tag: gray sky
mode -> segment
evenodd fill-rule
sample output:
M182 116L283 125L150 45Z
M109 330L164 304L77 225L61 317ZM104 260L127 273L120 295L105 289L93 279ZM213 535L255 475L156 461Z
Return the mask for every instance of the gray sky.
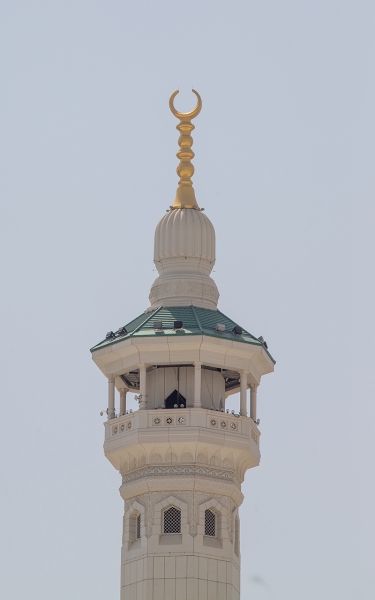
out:
M242 512L242 600L372 600L375 596L374 543L374 278L374 111L375 3L363 0L171 1L68 0L38 1L2 0L0 7L1 295L1 543L2 597L14 600L100 600L119 597L122 504L118 491L120 477L102 455L103 427L99 413L106 405L106 380L92 362L88 348L147 308L149 288L156 275L152 261L154 228L174 198L176 183L177 122L168 109L169 95L180 86L177 108L190 111L194 104L191 86L200 92L204 104L194 134L196 196L217 230L217 260L214 277L221 294L219 308L257 336L264 335L277 362L275 373L264 378L259 391L262 465L246 474Z

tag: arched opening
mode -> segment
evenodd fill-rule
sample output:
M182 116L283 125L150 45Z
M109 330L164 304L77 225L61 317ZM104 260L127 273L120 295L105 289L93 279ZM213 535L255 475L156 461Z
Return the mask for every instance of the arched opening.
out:
M205 511L205 535L208 536L213 537L217 537L217 531L216 516L214 512L208 509L206 510Z
M137 517L136 524L136 538L137 540L141 538L141 515L140 513Z
M175 389L165 400L165 407L166 409L177 408L186 408L186 399L179 393L177 389Z
M163 534L181 534L181 511L173 506L168 509L164 511L163 526Z

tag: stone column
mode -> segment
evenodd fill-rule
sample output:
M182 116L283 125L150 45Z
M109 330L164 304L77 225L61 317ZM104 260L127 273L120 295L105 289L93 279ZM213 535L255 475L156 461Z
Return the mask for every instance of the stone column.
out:
M144 363L137 365L139 366L140 374L140 395L141 397L139 407L140 410L145 410L147 406L147 394L146 377L146 373L147 365Z
M126 412L126 399L127 391L129 391L125 388L121 388L120 391L120 415L124 415Z
M250 387L250 417L255 423L257 419L257 392L258 384L251 384Z
M201 400L201 369L202 363L200 362L195 362L194 365L195 370L194 389L194 408L201 408L202 405Z
M114 419L115 415L115 376L109 376L108 379L108 420Z
M247 379L248 371L246 370L242 370L240 374L240 415L243 416L247 416Z

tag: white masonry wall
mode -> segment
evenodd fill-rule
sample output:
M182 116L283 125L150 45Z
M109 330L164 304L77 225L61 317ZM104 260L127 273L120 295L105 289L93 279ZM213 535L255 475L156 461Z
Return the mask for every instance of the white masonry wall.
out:
M240 576L239 568L230 561L223 560L195 555L182 555L178 556L148 556L128 561L122 564L122 577L121 600L239 600L240 596L239 580Z
M175 493L144 494L125 502L121 579L121 600L240 600L240 590L239 524L237 509L228 499L218 495L179 491ZM173 506L181 510L181 534L163 534L163 511ZM217 516L217 537L213 538L204 535L204 515L207 508L215 512ZM141 539L136 540L134 525L136 516L141 514ZM190 510L194 504L196 517L195 523ZM151 506L153 513L151 520L149 512ZM163 496L162 500L155 502L158 498Z

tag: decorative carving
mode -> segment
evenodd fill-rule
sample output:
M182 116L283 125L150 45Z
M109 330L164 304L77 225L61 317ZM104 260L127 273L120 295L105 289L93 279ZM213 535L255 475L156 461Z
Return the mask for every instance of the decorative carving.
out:
M173 418L171 417L169 417L165 419L165 423L169 425L173 424Z
M217 468L213 468L209 466L197 465L180 465L170 464L168 465L146 466L136 471L123 474L122 481L124 485L144 478L155 477L177 477L181 476L198 477L221 480L239 485L239 479L235 472L231 472ZM172 462L174 462L174 457L172 453ZM213 456L212 458L214 459L213 464L216 462Z
M154 422L155 425L159 425L161 423L161 419L158 417L156 417L153 422Z
M220 424L222 428L226 428L227 424L226 421L221 421L221 422Z
M256 433L252 428L251 431L251 437L256 444L258 444L258 437Z
M171 296L170 284L168 283L164 283L164 284L152 286L149 297L150 301L154 301L161 297L166 297Z
M215 419L211 419L210 424L211 422L211 426L215 427L217 423L217 422Z
M192 463L193 461L193 457L191 453L187 452L184 452L181 458L181 462L184 463Z
M146 463L146 457L144 454L141 458L140 463L141 466L144 466Z
M125 425L123 422L120 427L120 431L123 432L125 429Z
M171 448L169 448L166 453L165 460L166 463L177 463L178 461L177 456L176 454L172 452Z
M225 460L224 458L223 464L224 468L232 468L232 461L230 459L226 458Z
M152 464L155 464L162 463L162 458L160 454L156 453L154 455L153 453L150 459L150 463Z
M197 458L197 462L201 464L207 464L207 458L204 453L200 453Z
M151 287L149 298L152 303L161 298L184 295L189 296L193 296L206 297L213 300L216 304L219 298L219 293L215 285L209 284L203 284L196 281L178 279L169 283L157 284Z
M215 301L217 301L219 297L219 292L218 294L217 288L207 284L203 284L203 295L211 298Z
M178 419L178 423L181 424L185 423L185 418L183 417L179 417Z
M186 286L185 282L182 280L175 280L177 281L173 281L170 287L171 287L171 291L173 295L181 295L185 292Z
M118 433L118 427L117 425L113 427L112 430L112 434L114 435Z
M187 293L190 294L195 294L202 295L203 289L203 287L201 283L194 282L192 281L188 281L187 284Z
M214 496L227 510L227 519L228 537L231 543L233 543L234 513L236 507L233 501L230 497L224 496Z
M237 428L237 424L233 422L230 423L230 427L232 430L236 430Z
M227 509L227 524L229 540L233 543L234 519L234 515L236 506L231 497L220 494L215 494L196 491L165 491L163 492L154 492L146 493L134 496L125 501L125 516L127 514L135 502L144 507L144 521L146 532L148 539L152 534L155 515L155 505L171 496L183 502L187 505L187 521L189 525L189 532L193 537L197 535L197 528L199 517L199 506L210 500L215 500ZM123 541L124 540L126 523L124 515Z

